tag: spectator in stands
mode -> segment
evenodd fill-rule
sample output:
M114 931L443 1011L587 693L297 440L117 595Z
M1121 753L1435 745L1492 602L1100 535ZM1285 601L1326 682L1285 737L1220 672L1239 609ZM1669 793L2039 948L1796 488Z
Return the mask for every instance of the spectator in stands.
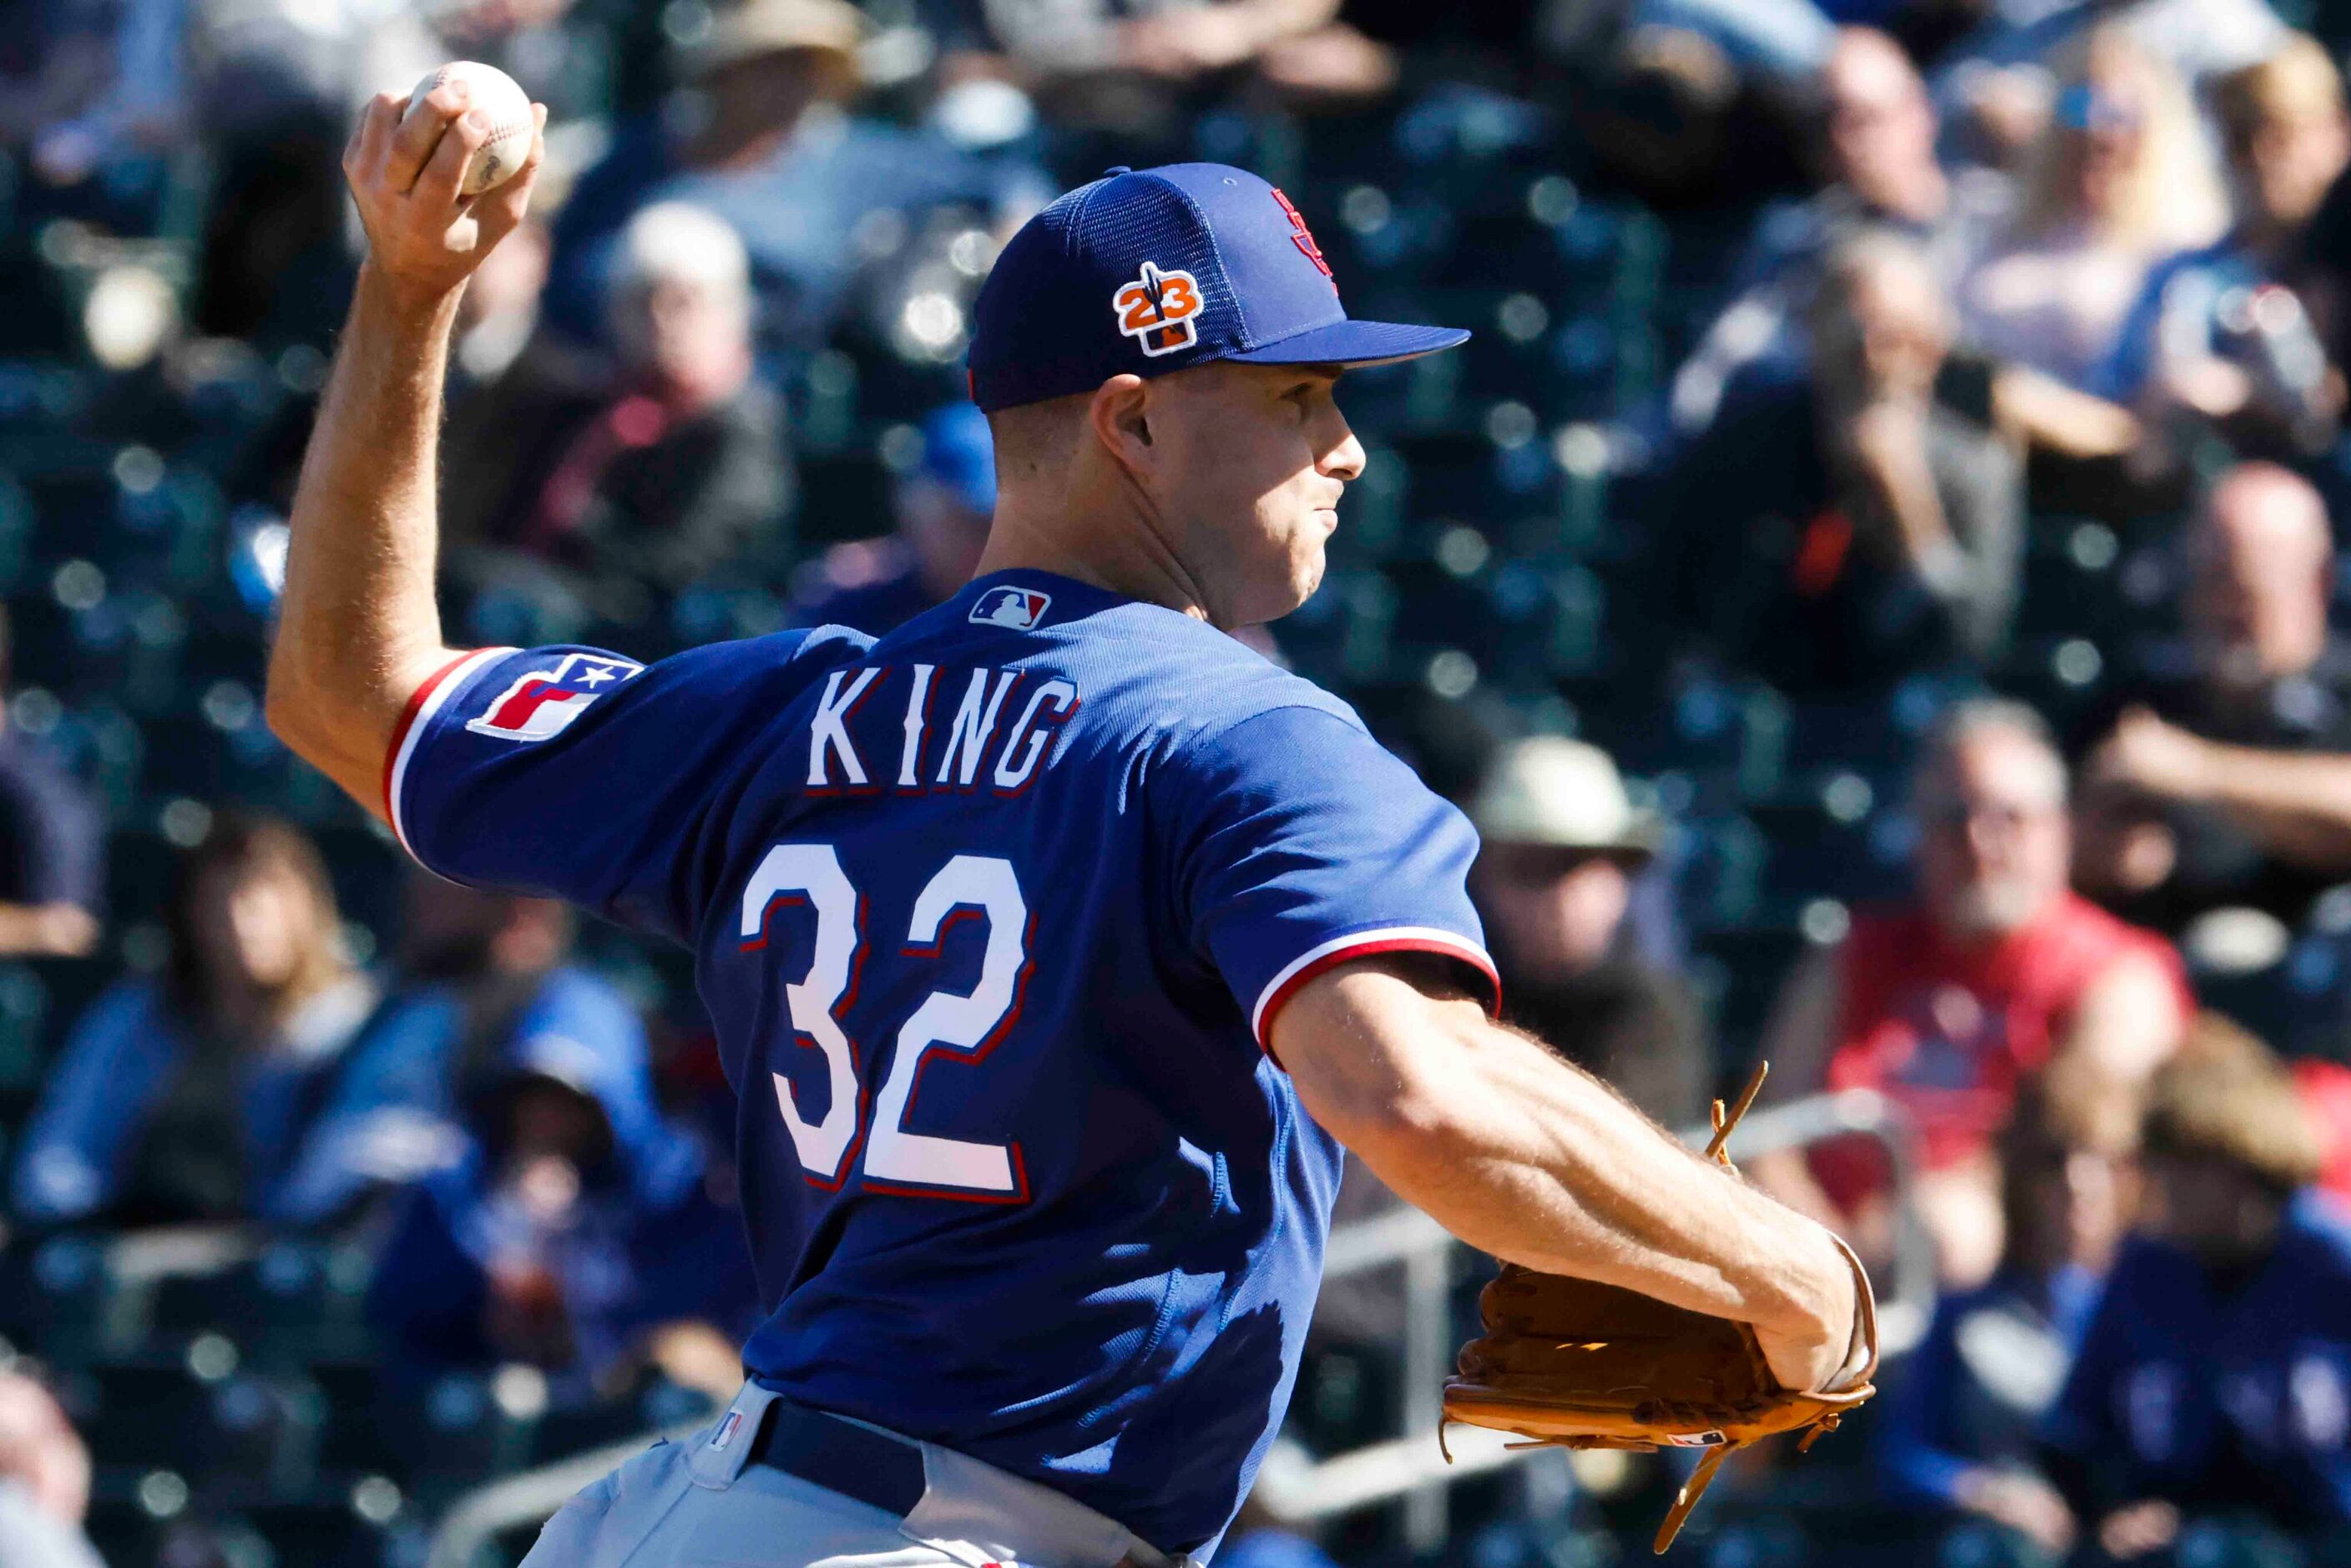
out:
M788 621L792 625L842 624L879 636L949 597L969 580L987 542L996 496L992 445L985 416L968 402L944 405L926 415L920 424L922 453L908 471L894 477L891 490L896 530L887 538L839 544L802 570Z
M604 160L580 176L558 218L546 312L551 324L581 341L598 341L620 235L638 210L657 202L687 202L726 219L747 248L763 346L801 353L820 348L842 308L861 263L886 258L907 238L907 216L957 204L1016 225L1042 199L1043 179L1024 162L977 159L934 131L903 130L848 113L858 86L856 51L868 26L848 0L746 0L713 10L709 27L684 53L686 90L667 112L623 124Z
M10 1568L104 1568L100 1559L81 1531L92 1485L89 1453L52 1396L39 1384L18 1371L0 1371L0 1563Z
M441 463L440 508L444 557L462 580L470 581L495 564L496 553L520 534L514 513L528 502L523 487L547 475L567 427L596 404L603 368L598 358L542 328L542 303L551 240L536 212L486 256L461 296L453 340Z
M1967 155L2005 163L2022 160L2048 120L2054 93L2046 63L2077 47L2085 35L2100 26L2116 26L2179 75L2198 99L2204 99L2217 78L2269 57L2288 30L2268 0L2057 0L2052 5L1980 6L1981 23L1935 58L1935 93Z
M68 1039L25 1134L14 1177L14 1207L21 1218L39 1225L100 1218L126 1224L248 1219L265 1211L378 998L377 987L345 955L334 894L316 849L297 829L270 819L225 815L179 864L165 916L170 948L161 976L121 980L89 1008Z
M1733 301L1708 330L1674 382L1672 406L1676 427L1687 433L1705 427L1746 375L1782 381L1801 374L1805 356L1803 319L1829 254L1855 235L1883 228L1916 242L1948 291L1957 284L2009 218L2013 191L2006 177L1980 168L1949 174L1936 161L1937 119L1916 68L1895 40L1869 27L1842 28L1815 83L1816 155L1823 188L1807 200L1767 210L1736 271Z
M742 244L722 220L695 206L663 202L636 214L622 235L610 307L619 373L582 397L549 383L538 408L507 408L518 446L544 429L540 460L516 472L502 502L486 512L492 550L475 550L455 570L478 586L499 585L576 600L610 622L641 622L656 605L757 553L779 553L793 486L780 399L753 375L748 267ZM482 488L493 488L504 455L474 442L466 453L484 456Z
M472 1071L456 1096L467 1142L464 1159L410 1191L380 1257L369 1313L400 1354L430 1365L486 1368L507 1362L528 1363L555 1374L559 1402L586 1400L605 1375L626 1367L657 1330L673 1336L688 1322L723 1337L729 1358L759 1315L738 1213L709 1196L700 1146L661 1115L640 1040L611 1030L589 1040L545 1030L512 1038L506 1055Z
M1677 461L1676 537L1683 540L1687 603L1730 659L1785 686L1819 691L1889 685L1908 671L1992 657L2005 643L2022 561L2023 485L2020 455L1979 416L1938 399L1952 329L1949 307L1931 267L1915 246L1879 232L1844 241L1826 259L1813 313L1815 377L1741 400ZM1724 571L1723 549L1735 539L1740 570Z
M2340 73L2322 45L2307 36L2289 33L2274 55L2221 78L2214 93L2238 217L2230 233L2213 245L2176 256L2154 269L2122 329L2114 359L2098 378L2105 396L2137 404L2151 431L2179 447L2201 429L2218 429L2235 448L2287 455L2316 452L2331 443L2343 398L2342 380L2325 347L2343 327L2337 277L2304 250L2312 221L2351 158L2351 129Z
M2148 1199L2143 1230L2124 1246L2083 1340L2079 1356L2046 1428L2052 1471L2109 1558L2129 1561L2169 1547L2189 1515L2253 1514L2286 1530L2341 1530L2351 1519L2351 1224L2332 1201L2306 1189L2320 1166L2318 1137L2286 1073L2238 1030L2208 1041L2202 1033L2154 1079L2141 1137Z
M538 331L551 241L546 224L535 210L485 258L458 300L450 359L450 396L453 406L475 391L497 383L547 345L548 338Z
M1664 824L1654 813L1635 808L1609 755L1585 742L1541 736L1508 746L1494 759L1468 809L1483 843L1472 889L1499 964L1511 1019L1564 1051L1666 1125L1690 1125L1702 1119L1715 1066L1694 998L1679 977L1652 967L1627 950L1625 918L1634 879L1652 860L1663 841Z
M2095 391L2098 372L2113 353L2126 316L2156 263L2184 246L2209 243L2220 231L2226 210L2189 99L2176 74L2116 28L2091 33L2057 95L2053 122L2031 155L2016 224L1961 287L1964 331L1974 347L1996 359L2032 368L2071 387Z
M1397 78L1393 55L1340 20L1341 0L1213 0L1207 4L1168 5L1152 0L978 0L989 30L1019 77L1035 83L1044 106L1056 122L1164 134L1186 89L1233 85L1238 78L1301 98L1320 101L1364 99L1388 90Z
M343 1066L271 1208L269 1218L296 1226L323 1228L359 1215L376 1195L459 1165L467 1147L462 1119L463 1088L496 1062L538 1061L539 1050L582 1051L618 1072L642 1073L647 1047L642 1020L628 1000L603 981L568 962L573 925L566 907L551 901L477 892L419 871L408 882L396 984ZM633 1143L639 1131L632 1125L617 1133Z
M1879 1460L1896 1498L1936 1510L1938 1531L1978 1519L2019 1533L2057 1557L2069 1550L2077 1529L2071 1509L2035 1465L2036 1429L2057 1396L2128 1216L2126 1160L2137 1139L2137 1104L2077 1060L2041 1075L2020 1099L2016 1116L1999 1142L2004 1240L1999 1267L1985 1285L1940 1298L1925 1340L1892 1378L1876 1427Z
M1928 741L1915 780L1912 802L1919 831L1916 902L1907 908L1856 915L1844 941L1807 956L1790 977L1765 1037L1774 1099L1855 1087L1881 1091L1909 1113L1920 1138L1919 1209L1936 1240L1945 1280L1962 1288L1982 1281L2001 1254L1998 1179L1991 1142L2007 1121L2022 1082L2054 1063L2080 1058L2124 1085L2142 1081L2170 1051L2191 1006L2178 956L2160 937L2120 922L2068 890L2067 770L2043 720L2022 704L1980 698L1954 706ZM1812 1213L1854 1226L1857 1242L1884 1252L1886 1174L1870 1147L1834 1143L1812 1153L1760 1156L1750 1168L1760 1182Z
M0 699L0 956L78 956L90 953L97 941L104 871L103 821L96 803L46 750L5 720L5 702ZM0 689L8 680L9 629L5 612L0 612Z
M2097 855L2082 866L2084 884L2116 907L2175 933L2214 908L2259 908L2291 927L2299 925L2317 894L2351 875L2351 653L2329 629L2328 611L2334 576L2331 534L2323 501L2307 481L2274 464L2251 463L2231 469L2213 487L2186 543L2189 580L2183 601L2189 659L2177 676L2125 685L2121 715L2085 763L2085 806L2115 821L2092 836Z

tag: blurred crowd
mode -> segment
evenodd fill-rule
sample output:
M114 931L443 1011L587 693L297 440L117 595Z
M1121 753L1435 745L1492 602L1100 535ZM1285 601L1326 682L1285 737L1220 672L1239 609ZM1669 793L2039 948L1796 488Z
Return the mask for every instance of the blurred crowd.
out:
M1691 1539L1709 1561L2055 1564L2351 1562L2351 677L2346 361L2351 361L2351 5L2256 0L0 0L0 1115L9 1216L0 1276L0 1563L87 1563L81 1525L121 1565L398 1561L419 1511L371 1479L445 1497L536 1452L486 1441L434 1472L422 1435L343 1453L336 1422L458 1421L459 1390L529 1422L729 1393L758 1302L734 1214L729 1093L680 965L544 904L431 879L268 740L255 706L295 466L357 256L337 162L354 104L456 57L499 63L553 110L535 212L468 287L453 351L440 499L453 638L664 652L795 623L885 631L951 594L978 559L995 497L987 425L964 397L966 319L998 246L1044 199L1109 167L1205 156L1249 164L1289 190L1359 311L1474 326L1462 354L1353 378L1345 399L1372 451L1316 600L1252 643L1331 685L1472 815L1485 843L1473 883L1513 1018L1675 1128L1768 1057L1767 1106L1843 1106L1812 1138L1756 1152L1750 1178L1838 1228L1886 1281L1928 1278L1873 1407L1802 1468L1734 1474ZM245 1481L139 1447L140 1375L195 1377L217 1416L272 1341L332 1408ZM1671 1469L1583 1464L1458 1511L1450 1558L1490 1568L1583 1560ZM1353 1281L1331 1292L1291 1426L1310 1449L1392 1435L1397 1305ZM1244 1564L1396 1562L1393 1520L1348 1521L1310 1546L1252 1512L1226 1553ZM290 1301L292 1259L329 1281L300 1322L174 1321L161 1279L206 1278L209 1303ZM1343 1216L1394 1202L1354 1176Z

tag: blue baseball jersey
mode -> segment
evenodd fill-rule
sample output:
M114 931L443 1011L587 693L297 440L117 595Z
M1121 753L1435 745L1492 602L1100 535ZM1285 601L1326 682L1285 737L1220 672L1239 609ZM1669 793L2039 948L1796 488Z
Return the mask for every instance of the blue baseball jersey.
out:
M880 640L831 627L697 649L648 668L594 649L485 650L453 664L416 695L387 764L388 810L404 844L443 875L564 897L624 924L687 942L737 1094L746 1216L768 1317L744 1352L751 1375L789 1396L955 1448L1071 1495L1168 1552L1210 1547L1238 1506L1288 1400L1314 1297L1343 1152L1308 1116L1262 1040L1285 998L1332 963L1388 950L1449 956L1491 997L1494 973L1463 883L1477 844L1467 821L1373 739L1348 706L1197 620L1043 572L988 576Z

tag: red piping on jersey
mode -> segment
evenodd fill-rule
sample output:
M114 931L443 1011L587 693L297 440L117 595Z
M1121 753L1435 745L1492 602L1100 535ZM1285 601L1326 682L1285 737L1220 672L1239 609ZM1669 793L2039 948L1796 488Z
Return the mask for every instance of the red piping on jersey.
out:
M1500 1015L1500 979L1489 958L1465 946L1447 946L1412 936L1387 936L1338 948L1304 966L1267 999L1260 1017L1258 1041L1266 1056L1279 1063L1270 1043L1274 1021L1280 1009L1307 983L1339 964L1391 952L1424 952L1447 957L1474 967L1487 979L1490 990L1486 1004L1490 1017Z
M392 733L382 767L382 792L385 820L388 825L396 823L397 818L392 790L398 757L407 736L430 695L442 682L480 650L471 650L456 653L417 686L408 699Z

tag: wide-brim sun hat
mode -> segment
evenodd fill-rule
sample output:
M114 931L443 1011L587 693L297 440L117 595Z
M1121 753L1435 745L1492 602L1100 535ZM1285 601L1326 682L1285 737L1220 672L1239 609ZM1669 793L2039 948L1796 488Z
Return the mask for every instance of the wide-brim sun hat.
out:
M1488 843L1609 854L1638 862L1654 856L1663 846L1667 826L1659 814L1634 803L1612 758L1597 746L1566 737L1547 736L1526 738L1505 747L1490 763L1468 811L1481 838Z

